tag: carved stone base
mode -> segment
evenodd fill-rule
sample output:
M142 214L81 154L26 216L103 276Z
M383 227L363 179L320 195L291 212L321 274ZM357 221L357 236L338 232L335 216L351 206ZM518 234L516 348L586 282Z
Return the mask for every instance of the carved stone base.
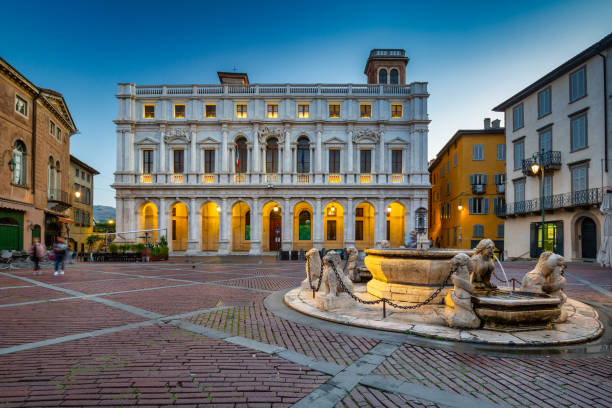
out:
M316 308L320 310L328 311L336 309L349 307L355 302L345 293L341 293L337 296L331 295L316 295L314 302Z
M367 284L367 292L377 297L381 298L383 297L392 300L397 301L417 303L425 300L438 288L436 287L411 285L405 284L396 284L388 283L378 280L372 279ZM452 290L452 286L447 286L432 300L431 304L439 304L443 303L444 297L451 288Z

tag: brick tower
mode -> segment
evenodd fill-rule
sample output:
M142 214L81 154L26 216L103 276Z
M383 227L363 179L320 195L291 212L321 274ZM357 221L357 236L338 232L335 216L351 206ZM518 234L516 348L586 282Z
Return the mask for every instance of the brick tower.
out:
M406 80L405 73L407 64L409 60L405 55L405 50L401 49L372 49L366 64L364 72L367 76L368 80L368 84L389 84L406 85Z

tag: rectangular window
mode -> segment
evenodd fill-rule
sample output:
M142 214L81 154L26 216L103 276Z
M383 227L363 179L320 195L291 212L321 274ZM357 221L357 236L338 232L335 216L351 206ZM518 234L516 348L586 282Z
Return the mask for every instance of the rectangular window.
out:
M278 105L276 104L268 104L267 107L267 118L278 118Z
M370 173L371 171L371 150L360 150L360 173L363 174Z
M62 139L62 133L60 128L58 126L56 129L56 137L58 141L61 141Z
M395 174L401 174L403 171L402 150L392 150L392 173Z
M588 176L587 165L576 166L571 168L571 172L572 192L577 192L584 191L588 189Z
M361 104L360 107L360 118L371 118L372 114L371 109L372 109L370 104Z
M498 224L497 227L497 237L503 238L504 236L504 224Z
M247 118L247 105L245 104L237 104L236 107L236 117L239 118Z
M480 224L474 224L473 227L473 237L477 238L481 238L484 237L484 225Z
M15 103L15 110L22 115L27 117L28 115L28 102L24 99L17 95L16 94Z
M174 157L173 165L174 165L173 169L173 173L178 174L182 174L184 171L184 151L182 150L173 150L173 159Z
M486 174L480 174L476 173L478 174L471 174L469 177L470 185L487 185L488 183L488 175Z
M538 118L541 118L551 113L551 88L549 87L538 93Z
M336 220L327 220L327 240L330 241L335 241L336 239Z
M79 169L77 168L75 168L75 177L78 178L79 176Z
M54 136L55 136L55 129L56 127L54 122L52 121L50 121L49 124L49 133Z
M309 118L309 105L307 104L298 104L298 118Z
M522 163L524 159L524 142L522 139L522 141L514 143L514 170L517 170L522 168Z
M392 104L391 108L391 117L394 118L402 118L403 114L403 106L400 104Z
M216 118L216 104L207 104L205 107L205 117L208 118Z
M144 105L144 118L146 118L150 119L155 118L155 105L151 104L148 104Z
M489 197L473 197L468 199L469 214L489 214Z
M474 144L473 147L473 160L476 161L480 161L484 160L484 145L482 144Z
M587 120L587 116L585 111L584 113L571 117L570 123L571 143L571 151L574 151L588 147Z
M85 174L82 170L81 175L81 179L84 180L85 180Z
M497 160L499 160L504 161L506 157L505 152L505 144L497 144Z
M340 173L340 150L329 150L329 173L335 174Z
M87 182L90 182L90 175L88 172L87 177Z
M525 198L525 180L521 180L519 181L515 181L514 184L514 197L515 205L520 202L524 202Z
M539 132L539 148L540 152L548 152L552 150L552 129L553 128L549 127L548 128Z
M524 125L523 108L523 104L521 103L513 108L513 131L515 131L523 127Z
M330 104L329 107L329 118L340 118L340 104Z
M88 188L86 188L86 201L88 205L91 204L91 190Z
M553 176L549 174L544 176L544 180L543 193L544 197L549 197L553 195Z
M204 151L204 161L205 167L204 172L209 174L215 172L215 150L209 149L208 149Z
M453 167L455 167L456 169L458 162L458 153L456 152L454 152L453 157Z
M502 185L505 184L505 173L499 173L494 175L494 184L498 185Z
M584 66L570 74L569 78L570 94L570 103L582 98L586 95L587 84L586 83L586 67Z
M446 195L450 195L450 182L447 182L446 187Z
M364 240L363 239L364 234L363 233L363 220L356 220L355 223L355 240L360 241Z
M173 241L177 239L176 228L176 219L173 219L172 222L172 239Z
M501 214L499 213L505 211L506 202L505 201L505 197L501 196L499 197L494 197L493 200L493 210L494 214Z
M183 104L175 104L174 107L174 118L185 118L185 105Z
M143 173L146 174L151 174L153 171L153 150L143 150Z

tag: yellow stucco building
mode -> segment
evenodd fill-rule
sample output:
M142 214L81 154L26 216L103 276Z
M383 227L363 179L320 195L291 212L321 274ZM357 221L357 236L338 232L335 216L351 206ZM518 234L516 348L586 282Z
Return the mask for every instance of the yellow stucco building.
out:
M484 129L474 130L458 130L450 140L430 163L429 169L432 188L429 195L429 235L434 247L472 249L481 239L488 238L494 241L498 252L503 253L504 220L496 215L505 204L505 143L504 128L500 127L499 120L490 121L487 117Z

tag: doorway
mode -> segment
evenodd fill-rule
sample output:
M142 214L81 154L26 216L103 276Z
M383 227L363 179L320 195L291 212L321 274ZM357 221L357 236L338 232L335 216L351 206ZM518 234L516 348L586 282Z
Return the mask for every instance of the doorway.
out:
M582 251L581 258L592 259L596 258L597 241L596 232L596 226L594 221L590 217L585 217L582 222L581 227L581 243Z
M271 251L279 251L281 247L282 225L282 218L279 211L273 211L270 213L269 230L269 247Z

